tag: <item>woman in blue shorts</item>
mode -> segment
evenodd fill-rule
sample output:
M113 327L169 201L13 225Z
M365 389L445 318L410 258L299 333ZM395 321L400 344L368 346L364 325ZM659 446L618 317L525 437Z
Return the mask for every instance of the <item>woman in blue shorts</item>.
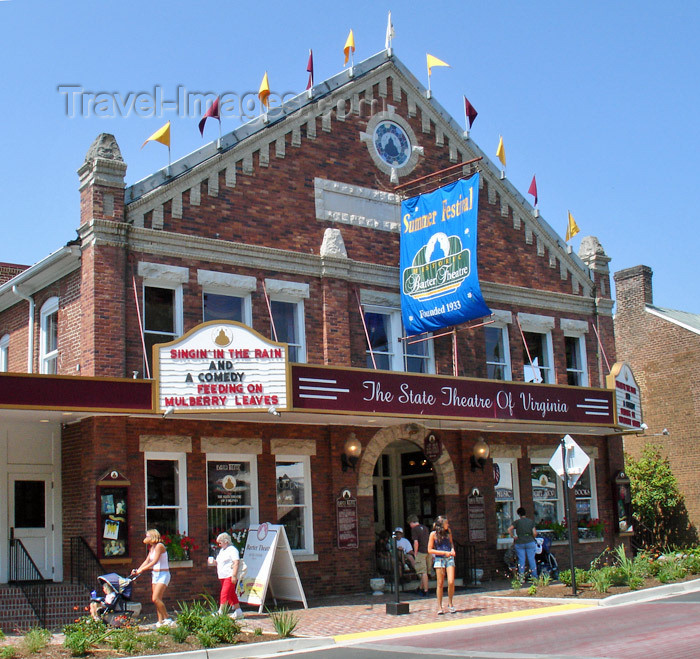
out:
M149 569L152 569L152 601L155 605L158 617L157 627L174 625L172 620L168 616L163 597L165 591L170 581L170 575L167 551L165 546L161 541L161 535L156 529L149 529L142 542L149 547L147 556L143 563L136 569L132 570L131 575L135 576Z
M447 576L448 588L448 609L450 613L455 613L456 609L453 604L453 599L455 587L455 551L452 535L447 517L443 516L438 516L433 526L433 531L429 534L428 553L433 556L433 567L436 573L437 581L436 593L438 606L437 615L443 615L445 611L442 605L443 587L445 576Z

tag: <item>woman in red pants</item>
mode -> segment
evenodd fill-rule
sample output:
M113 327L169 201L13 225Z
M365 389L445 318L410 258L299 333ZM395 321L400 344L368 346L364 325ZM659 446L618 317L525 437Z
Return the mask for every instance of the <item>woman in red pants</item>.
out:
M233 610L231 617L235 619L242 619L244 615L240 607L240 604L236 594L236 587L239 575L240 557L238 550L232 543L229 533L222 533L217 536L216 541L220 549L215 559L218 577L221 583L220 602L219 613L223 613L226 604Z

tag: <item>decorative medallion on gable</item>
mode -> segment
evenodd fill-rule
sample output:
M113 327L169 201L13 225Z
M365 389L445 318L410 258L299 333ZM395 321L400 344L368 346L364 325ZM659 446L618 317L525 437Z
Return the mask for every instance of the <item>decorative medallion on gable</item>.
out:
M367 132L360 132L360 138L367 146L370 155L377 168L381 171L390 176L391 182L395 184L399 182L399 178L408 174L415 168L421 155L423 155L423 147L418 145L416 136L408 122L396 112L394 106L389 105L386 110L373 115L367 125Z

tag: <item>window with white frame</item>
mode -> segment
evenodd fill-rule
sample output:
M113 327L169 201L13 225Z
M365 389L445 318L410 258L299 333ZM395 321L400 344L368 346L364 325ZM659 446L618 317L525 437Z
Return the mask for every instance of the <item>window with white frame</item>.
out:
M251 277L205 270L198 270L198 282L202 288L202 298L203 322L214 320L227 320L239 322L252 327L251 292L256 289L256 279Z
M587 367L587 361L585 339L585 335L588 330L588 323L585 321L579 321L567 319L561 319L560 324L564 333L566 366L567 372L567 384L574 386L589 386L589 381Z
M150 452L145 452L146 493L146 529L156 528L162 535L170 535L174 533L185 533L187 529L187 488L186 453Z
M9 367L9 334L5 334L0 340L0 372L7 372Z
M271 338L279 342L287 343L289 348L289 361L300 363L306 363L305 322L304 299L309 298L309 288L308 284L278 280L266 279L265 283L270 302L271 318Z
M217 536L223 532L234 535L258 523L258 500L257 455L207 454L207 494L208 530L209 543L214 544Z
M554 319L550 317L527 314L519 314L518 316L523 335L523 374L525 382L534 382L555 383L554 363L551 332L554 327Z
M58 374L58 321L59 297L51 297L42 305L40 313L40 373L45 374Z
M310 457L306 455L297 456L291 455L276 455L276 487L277 509L277 523L284 525L291 549L300 553L313 553L312 495L311 490L310 465Z
M533 501L533 513L535 523L538 529L545 530L551 529L553 525L561 524L564 516L563 490L560 479L549 465L546 458L531 460L531 482Z
M364 318L371 349L366 349L367 361L367 367L387 370L404 371L412 373L434 373L434 366L433 345L429 334L412 337L403 341L399 340L403 333L403 327L401 319L401 313L399 309L368 305L364 307Z
M145 357L152 376L152 349L155 344L169 342L182 335L183 331L183 300L182 285L189 280L189 268L152 263L138 262L138 273L143 279L143 324L144 340L146 353Z
M493 458L497 527L497 536L499 540L509 538L508 528L517 517L516 512L520 505L517 466L517 458Z
M512 322L512 316L511 312L506 311L492 310L492 322L484 327L487 378L505 381L512 381L508 324Z

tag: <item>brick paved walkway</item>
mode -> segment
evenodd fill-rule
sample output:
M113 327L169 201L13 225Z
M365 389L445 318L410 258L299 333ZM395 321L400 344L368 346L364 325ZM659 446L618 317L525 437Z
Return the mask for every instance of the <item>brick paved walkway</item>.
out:
M381 596L366 594L329 597L310 602L307 610L297 603L289 603L288 609L298 616L299 622L294 634L298 636L333 636L467 618L514 612L554 606L562 602L518 598L489 596L489 592L461 589L455 595L454 602L458 613L438 616L435 596L423 599L412 593L401 593L401 602L408 602L410 611L407 615L387 615L386 602L395 602L396 596L388 593ZM268 614L247 609L244 625L252 630L259 626L263 631L275 631ZM447 601L445 597L443 601L446 607Z

